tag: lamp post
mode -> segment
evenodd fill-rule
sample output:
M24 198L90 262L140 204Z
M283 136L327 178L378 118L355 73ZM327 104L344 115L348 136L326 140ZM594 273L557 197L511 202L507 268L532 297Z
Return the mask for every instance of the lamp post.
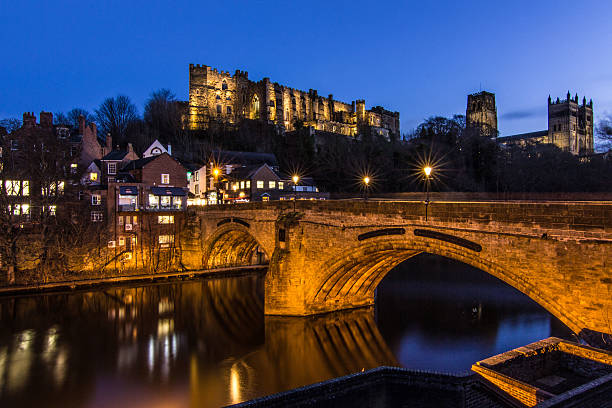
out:
M363 179L364 187L364 201L367 201L368 197L368 192L370 180L371 179L367 176L366 175Z
M430 180L430 176L432 172L433 168L429 166L425 166L423 170L426 178L426 202L425 200L426 208L426 222L428 219L428 210L429 198Z
M294 186L294 192L293 209L294 213L296 210L297 190L297 185L299 181L300 177L298 175L294 175L293 174L292 179Z
M214 182L215 194L216 194L215 198L216 203L214 204L219 204L218 182L218 179L220 172L219 168L214 167L212 171Z

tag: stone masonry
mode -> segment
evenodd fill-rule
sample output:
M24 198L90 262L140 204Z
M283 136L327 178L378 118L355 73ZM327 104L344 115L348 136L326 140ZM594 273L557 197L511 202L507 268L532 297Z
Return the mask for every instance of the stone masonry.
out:
M269 315L308 315L372 305L377 285L392 268L422 251L461 261L491 274L532 298L578 334L593 333L612 333L612 203L603 202L431 202L426 220L424 202L358 202L344 201L298 202L296 213L291 202L276 202L204 207L194 214L199 221L183 248L183 264L192 269L255 263L256 253L263 253L270 263L265 288L265 313Z

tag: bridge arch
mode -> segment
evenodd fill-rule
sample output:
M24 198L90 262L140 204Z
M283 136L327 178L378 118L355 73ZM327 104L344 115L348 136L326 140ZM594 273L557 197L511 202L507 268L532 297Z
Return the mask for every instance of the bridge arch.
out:
M217 229L204 244L202 259L202 264L205 269L251 265L265 263L271 258L265 249L249 230L245 223L227 222Z
M525 279L509 270L486 254L464 248L450 243L430 240L414 236L409 239L393 238L378 238L365 241L327 259L322 265L327 265L325 275L309 294L307 302L317 308L336 308L340 305L350 304L354 307L374 304L375 291L380 282L396 266L419 253L427 253L446 257L472 266L501 280L529 297L559 319L574 332L578 334L585 324L564 312L563 308L552 299L541 294L535 283Z

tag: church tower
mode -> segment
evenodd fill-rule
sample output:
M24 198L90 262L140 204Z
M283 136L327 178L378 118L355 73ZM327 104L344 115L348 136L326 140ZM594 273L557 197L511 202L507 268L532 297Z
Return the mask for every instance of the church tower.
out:
M480 135L493 138L497 137L498 132L497 121L497 113L495 101L495 95L496 94L484 91L468 95L466 114L466 130L476 132Z

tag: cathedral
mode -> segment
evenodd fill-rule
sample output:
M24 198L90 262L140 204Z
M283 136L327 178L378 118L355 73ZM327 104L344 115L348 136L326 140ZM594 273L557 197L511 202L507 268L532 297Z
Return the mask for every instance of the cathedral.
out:
M206 129L215 123L236 124L245 119L249 119L274 124L284 131L295 130L297 123L318 131L331 132L353 137L368 131L387 138L400 136L399 113L389 111L379 106L367 110L364 99L346 103L335 100L331 94L326 97L318 95L317 90L302 91L272 82L268 77L256 82L249 80L247 72L238 70L232 75L228 72L218 70L205 65L189 64L189 100L186 109L186 122L191 130Z
M505 145L519 145L523 146L536 143L553 144L564 150L576 155L587 155L594 153L593 134L593 103L591 99L588 104L585 97L580 104L577 94L573 99L569 91L565 100L548 98L548 129L544 130L502 137L497 137L497 113L494 94L485 91L469 95L466 113L466 129L477 129L483 136L493 137L497 139L498 143Z

